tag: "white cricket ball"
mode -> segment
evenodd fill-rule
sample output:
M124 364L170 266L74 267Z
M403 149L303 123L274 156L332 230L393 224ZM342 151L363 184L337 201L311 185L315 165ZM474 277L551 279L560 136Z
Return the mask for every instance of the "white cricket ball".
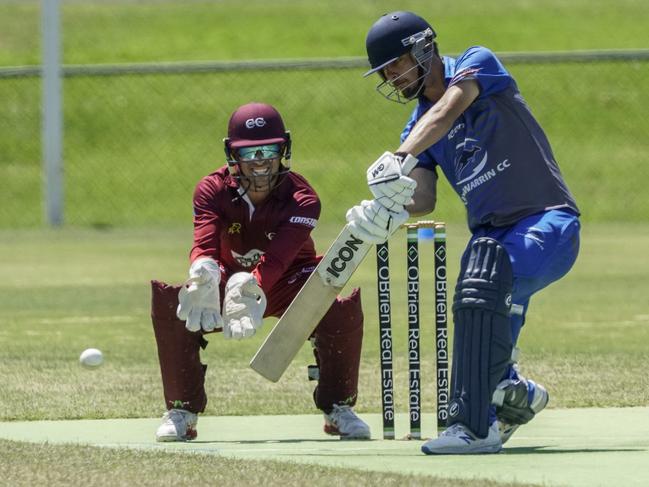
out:
M94 348L90 348L83 351L79 357L79 361L82 366L89 368L94 368L100 366L103 362L103 356L102 352L98 349Z

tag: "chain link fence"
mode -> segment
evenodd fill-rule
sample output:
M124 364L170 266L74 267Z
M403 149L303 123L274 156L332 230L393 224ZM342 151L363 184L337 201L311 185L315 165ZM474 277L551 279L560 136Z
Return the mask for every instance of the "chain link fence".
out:
M396 149L400 131L414 105L402 106L385 100L374 91L375 79L363 79L364 59L250 63L194 63L99 66L65 66L63 86L64 114L64 224L83 226L112 226L184 224L191 220L191 196L197 180L225 163L222 145L229 115L239 105L253 100L274 104L282 113L294 140L292 168L309 178L323 200L323 221L343 223L345 210L369 194L364 181L366 167L385 150ZM517 79L521 91L548 134L560 165L587 221L646 221L649 210L649 194L644 187L649 173L649 118L644 105L649 96L649 51L544 55L502 54L505 65ZM39 68L0 68L0 228L36 227L44 224L40 130L41 90ZM448 221L463 221L464 209L445 181L440 188L437 214Z

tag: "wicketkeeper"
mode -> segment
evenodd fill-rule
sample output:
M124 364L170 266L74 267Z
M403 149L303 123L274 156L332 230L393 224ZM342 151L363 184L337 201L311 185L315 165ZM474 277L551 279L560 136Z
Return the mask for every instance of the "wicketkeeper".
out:
M282 315L319 261L311 235L320 214L320 201L315 191L303 177L290 170L291 139L277 110L268 104L250 103L238 108L229 119L228 136L224 141L227 164L199 181L194 194L194 241L190 256L189 278L183 286L172 286L152 280L152 319L158 350L166 408L162 423L156 434L157 441L184 441L196 438L197 415L205 410L207 400L204 384L206 366L200 362L199 351L207 345L204 334L220 331L225 339L241 340L253 336L262 325L264 317ZM356 288L349 297L337 299L320 322L311 339L320 377L313 395L316 407L324 412L324 432L346 439L369 439L369 426L356 416L352 408L356 403L363 325L360 290Z

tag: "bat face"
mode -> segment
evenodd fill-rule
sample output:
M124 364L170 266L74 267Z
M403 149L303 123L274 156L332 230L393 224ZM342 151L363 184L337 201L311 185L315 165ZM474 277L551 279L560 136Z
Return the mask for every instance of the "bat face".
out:
M321 267L320 265L315 269L327 285L333 286L342 289L348 281L355 270L362 261L369 249L369 244L366 244L360 239L351 234L346 227L343 231L332 245L330 249L322 260L326 265ZM331 258L327 259L331 254Z
M351 234L346 225L342 231L326 253L321 261L270 333L253 358L250 363L251 368L267 379L274 382L278 381L297 353L313 332L322 318L368 252L372 245L363 241Z

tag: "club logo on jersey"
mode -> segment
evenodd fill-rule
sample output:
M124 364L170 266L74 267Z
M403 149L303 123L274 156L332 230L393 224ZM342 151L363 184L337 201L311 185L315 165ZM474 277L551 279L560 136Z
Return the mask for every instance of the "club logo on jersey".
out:
M239 254L233 250L230 251L232 255L239 265L245 268L250 268L255 266L260 260L264 253L263 251L256 249L252 249L244 255Z
M275 232L265 232L265 235L268 240L273 240L276 234Z
M267 122L265 120L263 117L258 117L256 118L252 118L248 119L245 121L245 125L248 129L252 129L256 127L260 128L265 126Z
M465 149L462 154L458 163L460 170L467 164L470 159L472 159L476 152L478 152L482 149L479 147L474 147L470 149Z
M457 180L455 184L458 189L458 192L465 205L468 204L468 194L512 166L507 158L498 163L491 162L488 168L488 151L478 144L478 140L472 138L466 137L462 142L456 145L455 172Z
M230 234L231 235L236 233L239 234L241 233L241 224L239 223L232 223L228 229L228 234Z
M311 218L296 216L292 216L289 220L290 223L300 224L311 228L315 228L317 221L315 218Z
M462 148L462 152L456 157L455 166L458 179L457 184L461 184L472 179L480 173L486 165L488 157L487 150L483 151L481 147L475 143L479 142L476 139L466 138L463 142L457 145L456 149ZM464 168L473 168L471 174L466 177L463 177Z

